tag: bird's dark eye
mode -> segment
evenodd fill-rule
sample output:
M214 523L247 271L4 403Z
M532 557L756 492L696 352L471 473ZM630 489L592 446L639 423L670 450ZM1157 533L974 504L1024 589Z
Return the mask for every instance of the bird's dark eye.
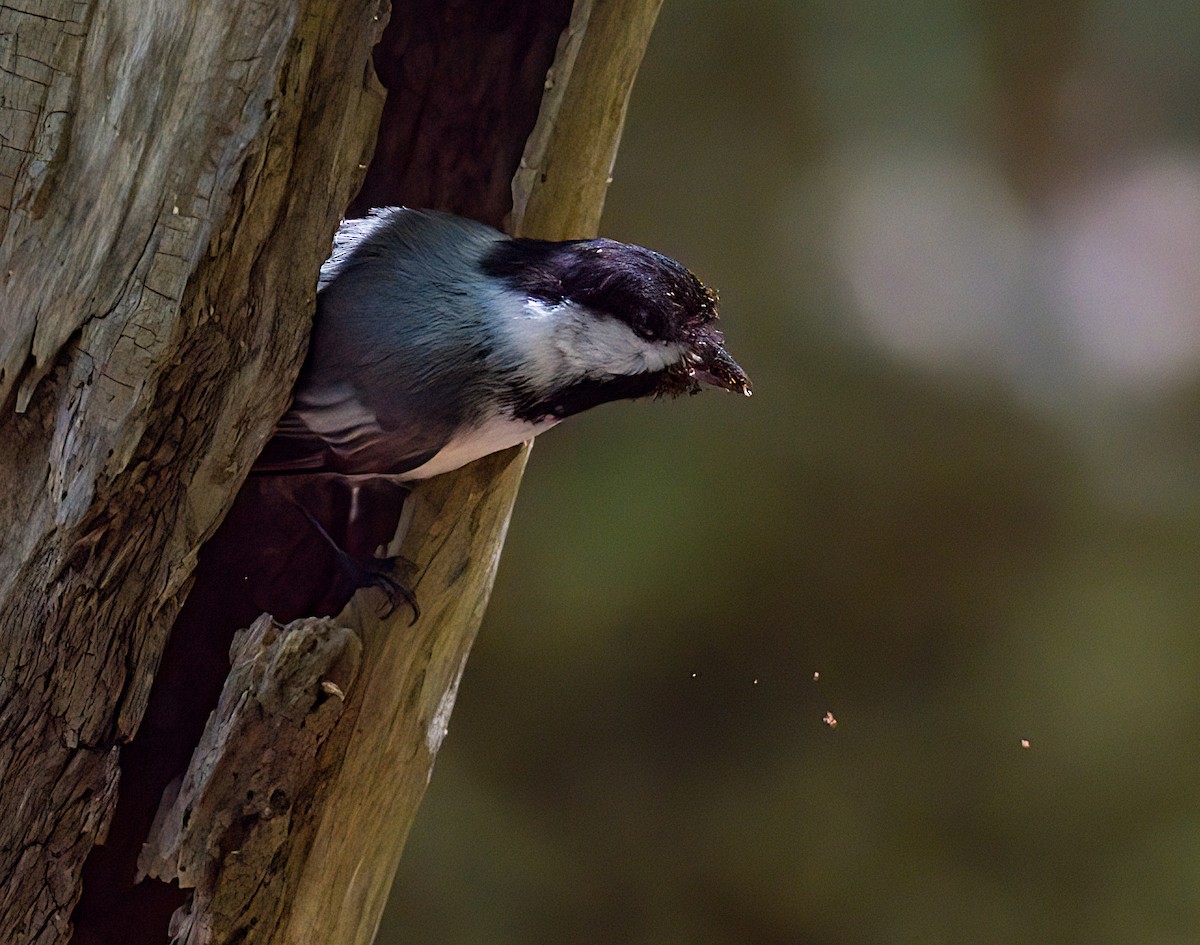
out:
M658 326L655 319L648 313L644 311L635 312L630 321L630 326L638 336L648 341L656 341L659 337Z

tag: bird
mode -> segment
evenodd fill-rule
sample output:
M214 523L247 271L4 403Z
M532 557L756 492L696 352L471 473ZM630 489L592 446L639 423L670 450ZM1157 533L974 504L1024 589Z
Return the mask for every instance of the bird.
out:
M609 401L698 392L704 385L750 395L752 386L744 371L727 353L717 323L717 295L677 261L643 247L605 239L550 241L510 237L484 224L442 212L391 207L342 223L319 279L316 316L310 347L290 405L252 468L254 475L334 473L344 476L387 476L401 482L427 478L528 440L574 414Z
M238 626L265 611L282 620L337 614L357 589L373 585L384 591L391 606L403 600L417 617L417 601L379 549L392 543L415 482L453 470L486 455L516 445L593 406L612 401L689 394L708 387L750 395L748 375L727 352L718 326L717 295L683 265L650 249L605 238L556 241L514 238L479 222L444 212L390 207L342 223L319 276L312 336L289 407L275 426L219 530L200 552L196 582L184 614L222 609L225 621Z
M444 212L390 207L342 223L318 281L316 312L310 346L289 407L267 441L229 518L253 515L243 531L260 538L255 553L240 565L257 576L246 585L248 613L260 609L292 615L314 608L336 613L356 588L374 585L419 613L415 597L375 552L392 539L411 485L533 438L575 414L610 401L697 393L706 386L750 396L750 378L726 350L718 324L717 294L680 263L650 249L605 238L551 241L511 237L489 226ZM336 567L322 578L295 580L314 553L287 519L290 505L322 539Z

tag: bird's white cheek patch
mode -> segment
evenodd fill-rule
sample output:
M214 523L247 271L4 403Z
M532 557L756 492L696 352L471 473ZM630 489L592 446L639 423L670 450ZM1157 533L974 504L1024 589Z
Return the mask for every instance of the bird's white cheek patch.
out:
M580 376L600 377L609 376L624 376L658 371L680 360L683 354L682 346L647 341L638 336L630 327L616 318L602 317L575 308L564 321L554 339L561 357L568 370Z
M681 360L684 350L680 345L647 342L620 320L599 315L573 303L550 304L536 300L526 300L511 307L512 316L506 323L509 338L521 355L522 362L535 385L549 387L567 378L621 376L658 371Z

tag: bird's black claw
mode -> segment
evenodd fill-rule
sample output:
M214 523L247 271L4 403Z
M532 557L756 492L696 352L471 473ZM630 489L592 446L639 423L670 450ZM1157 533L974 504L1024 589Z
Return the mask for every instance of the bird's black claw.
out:
M340 549L335 549L340 566L357 590L372 586L383 592L387 600L380 612L380 617L384 619L390 617L402 602L412 611L411 627L420 618L420 609L413 591L394 575L394 567L401 560L397 558L374 559L373 565L364 566Z
M394 576L393 570L398 563L404 565L408 571L416 571L412 563L398 556L384 559L373 559L376 566L364 566L349 555L332 537L315 516L299 502L293 502L329 547L338 565L356 589L375 586L385 594L387 602L381 613L382 618L389 618L401 601L413 611L410 626L415 625L420 616L420 609L413 591Z
M359 572L359 587L373 586L382 591L388 600L381 614L382 618L390 617L400 603L407 605L413 611L410 626L415 625L420 616L420 609L413 591L394 576L393 570L398 558L375 559L383 567L377 568L365 568L355 565Z

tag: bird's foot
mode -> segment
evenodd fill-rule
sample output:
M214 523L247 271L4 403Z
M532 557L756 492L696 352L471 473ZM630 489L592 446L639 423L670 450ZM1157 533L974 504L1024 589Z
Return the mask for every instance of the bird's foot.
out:
M415 572L415 565L401 557L373 558L371 564L365 565L356 560L339 545L315 516L299 502L294 503L328 546L338 566L356 589L374 587L382 591L388 600L381 612L381 618L390 617L400 603L407 605L412 611L411 627L420 618L420 609L413 591L394 574L398 565L402 565L410 573Z
M387 600L380 617L388 618L402 602L412 611L411 627L420 618L420 609L413 590L396 576L396 565L400 563L407 564L402 558L374 558L371 566L361 565L341 550L339 564L357 588L374 587L382 591Z

